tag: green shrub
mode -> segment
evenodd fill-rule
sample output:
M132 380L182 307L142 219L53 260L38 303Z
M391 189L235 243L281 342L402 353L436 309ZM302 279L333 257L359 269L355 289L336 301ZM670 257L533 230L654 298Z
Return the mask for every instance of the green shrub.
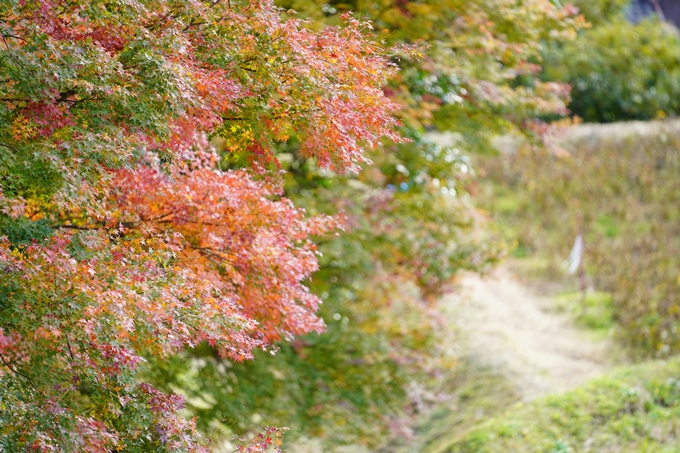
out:
M583 32L576 40L560 46L555 45L548 47L544 54L544 79L569 83L572 87L572 100L569 106L571 112L590 122L610 122L622 120L643 119L676 115L680 109L680 40L677 31L654 20L647 20L635 25L628 23L622 17L609 22L603 23Z
M615 20L620 19L624 17L624 8L630 3L630 0L576 0L572 2L591 25L595 27L602 24Z

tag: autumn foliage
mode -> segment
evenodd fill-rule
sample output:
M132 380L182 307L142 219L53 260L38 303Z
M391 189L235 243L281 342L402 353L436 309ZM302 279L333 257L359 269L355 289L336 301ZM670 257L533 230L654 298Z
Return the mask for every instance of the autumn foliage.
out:
M359 17L369 18L388 44L426 42L419 58L392 58L400 69L382 89L403 108L395 113L404 123L400 130L412 141L386 145L368 154L374 165L353 176L319 170L293 139L277 146L287 196L310 213L344 212L346 230L338 236L328 235L318 240L320 269L313 275L309 288L324 300L317 313L327 324L324 335L310 334L281 344L275 357L255 351L256 360L233 364L222 359L211 348L201 347L152 366L152 380L161 388L181 388L187 396L187 405L202 431L246 434L269 424L289 427L285 443L310 436L330 450L340 444L362 444L370 450L378 449L389 435L405 439L416 416L441 400L437 385L456 371L451 345L432 305L440 294L450 290L452 278L462 270L484 271L500 256L497 241L483 232L481 216L472 209L466 189L474 183L474 169L467 155L473 149L484 149L485 139L508 130L536 135L538 116L564 112L568 86L536 81L538 66L529 62L539 57L540 39L557 40L570 36L583 21L568 3L562 9L551 1L509 2L498 0L395 1L388 0L329 3L301 0L279 2L314 20L306 24L314 30L343 23L343 13L353 9ZM458 131L460 138L447 146L430 142L423 128Z
M337 15L327 7L324 18L310 23L274 6L271 0L158 0L94 1L8 0L0 6L0 451L206 451L193 419L182 417L187 405L173 390L176 368L163 375L163 365L178 362L204 377L183 393L210 396L219 403L205 411L202 429L224 415L251 423L251 413L284 415L302 405L298 422L314 434L326 434L340 424L374 438L399 419L405 405L421 407L425 392L414 379L417 374L436 374L435 321L425 300L441 294L458 269L481 269L498 256L474 230L474 212L460 196L471 170L460 148L439 146L422 138L424 127L456 130L470 150L493 134L510 130L532 131L537 116L564 112L566 86L536 80L538 41L569 36L581 23L573 6L560 8L547 0L516 2L477 0L357 2L345 5L388 31L380 37L346 10ZM238 451L256 452L278 447L283 431L273 427L255 435L248 425L232 429L243 437ZM275 389L252 405L245 404L251 384L262 394L262 378L281 381L281 375L296 391ZM233 365L280 349L276 368L261 360ZM324 330L322 316L335 322L327 336L299 336ZM318 11L315 2L295 1L287 6ZM194 358L207 350L212 362L202 369ZM374 170L351 176L372 160ZM328 233L350 231L334 241ZM317 313L321 294L328 303Z
M0 250L0 370L0 448L4 451L205 451L196 436L194 422L181 417L182 397L158 391L138 378L143 362L152 357L164 357L204 342L235 361L251 357L253 349L269 349L273 341L324 328L315 313L319 301L303 283L317 268L317 252L310 238L341 226L334 218L308 215L282 196L274 145L295 135L303 154L336 171L352 170L366 160L362 149L376 145L384 136L397 140L393 103L386 99L380 86L395 70L384 50L364 36L366 25L346 15L342 26L313 32L266 1L253 2L184 0L55 2L20 0L0 5ZM217 132L225 139L228 156L217 154L206 137ZM266 435L248 448L265 448L275 436ZM231 170L228 161L242 163L240 170Z

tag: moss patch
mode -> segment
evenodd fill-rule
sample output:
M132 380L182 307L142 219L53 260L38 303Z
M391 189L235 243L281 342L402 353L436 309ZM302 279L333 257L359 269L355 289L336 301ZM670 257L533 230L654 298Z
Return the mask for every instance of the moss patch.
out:
M609 376L598 379L576 390L560 395L549 397L521 407L515 407L463 433L439 440L439 448L430 450L421 450L430 453L444 453L569 452L680 452L680 361L674 360L667 362L653 362L624 369Z

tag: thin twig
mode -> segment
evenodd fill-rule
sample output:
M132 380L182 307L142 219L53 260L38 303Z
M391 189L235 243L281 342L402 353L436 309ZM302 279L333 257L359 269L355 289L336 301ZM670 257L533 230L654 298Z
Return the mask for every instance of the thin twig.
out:
M39 393L41 393L40 392L32 378L29 376L20 372L12 367L6 360L2 354L0 352L0 358L6 367L11 371L17 375L22 377L27 380L34 389Z

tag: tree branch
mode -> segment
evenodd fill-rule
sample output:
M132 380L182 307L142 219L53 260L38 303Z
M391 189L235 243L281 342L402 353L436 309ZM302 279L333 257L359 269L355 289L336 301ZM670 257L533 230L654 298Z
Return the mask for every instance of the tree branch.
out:
M9 364L1 353L0 354L0 358L6 367L15 374L27 380L29 383L33 388L35 390L39 393L41 393L40 391L31 377L27 375L22 373L15 369Z

